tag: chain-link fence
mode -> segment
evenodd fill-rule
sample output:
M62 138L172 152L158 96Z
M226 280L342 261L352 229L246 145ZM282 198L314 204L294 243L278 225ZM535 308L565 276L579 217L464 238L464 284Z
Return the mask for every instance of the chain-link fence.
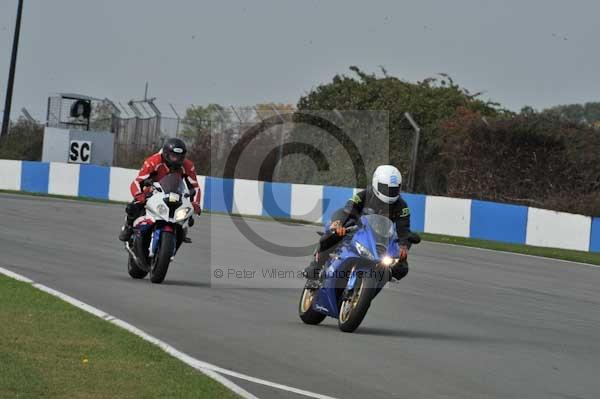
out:
M363 180L357 181L354 172L339 167L349 154L347 144L355 145L362 151L367 173L386 158L397 165L410 178L415 167L417 126L411 126L409 116L403 119L401 128L392 137L388 133L390 123L397 123L384 114L349 111L299 112L293 105L277 104L261 104L249 107L222 106L217 104L180 106L159 104L155 99L124 102L87 98L93 103L88 129L114 132L114 166L137 168L148 155L158 150L167 137L180 137L188 146L189 158L195 162L199 174L265 181L281 181L298 183L343 185L364 184ZM72 119L69 112L76 95L63 95L59 99L49 98L48 126L71 128L81 125L81 121ZM372 153L371 149L384 145L388 148L390 143L403 151ZM235 170L227 169L231 157L238 157ZM324 167L336 169L336 173L322 173Z

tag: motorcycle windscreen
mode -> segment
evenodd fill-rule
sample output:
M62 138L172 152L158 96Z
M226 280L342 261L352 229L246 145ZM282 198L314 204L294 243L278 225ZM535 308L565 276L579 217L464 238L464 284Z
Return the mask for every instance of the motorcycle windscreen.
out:
M185 185L181 176L177 173L171 173L160 179L159 183L162 188L164 193L176 193L180 194L184 192L185 188Z
M368 225L373 234L374 239L377 246L380 247L387 248L388 244L395 233L395 227L393 222L387 217L380 215L374 214L363 216L362 215L361 220L363 225Z

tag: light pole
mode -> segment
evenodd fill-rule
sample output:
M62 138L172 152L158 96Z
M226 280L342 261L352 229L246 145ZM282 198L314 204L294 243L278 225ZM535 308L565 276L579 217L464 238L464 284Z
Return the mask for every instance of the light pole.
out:
M23 0L19 0L17 14L11 59L8 82L7 86L2 126L0 133L0 137L5 136L8 134L10 119L10 115L12 102L12 98L16 66L20 32L23 4Z

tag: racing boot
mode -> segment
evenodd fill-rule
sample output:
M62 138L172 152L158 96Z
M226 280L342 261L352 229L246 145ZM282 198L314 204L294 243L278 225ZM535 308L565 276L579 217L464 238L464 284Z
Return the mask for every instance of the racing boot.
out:
M318 280L319 276L322 267L314 258L309 265L309 266L305 268L303 275L308 279L306 280Z
M407 275L409 270L408 264L409 263L405 260L392 267L391 272L391 277L392 277L397 281L401 280L403 278Z
M134 221L127 217L124 225L122 226L121 231L119 234L119 240L123 242L128 242L130 239L133 233L133 228L132 226L133 222Z
M185 227L181 230L183 230L183 240L182 238L183 243L192 243L192 241L190 237L188 235L188 229L189 228Z

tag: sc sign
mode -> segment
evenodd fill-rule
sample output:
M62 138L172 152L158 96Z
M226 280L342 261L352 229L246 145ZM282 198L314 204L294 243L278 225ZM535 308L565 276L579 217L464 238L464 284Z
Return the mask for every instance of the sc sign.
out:
M69 148L69 163L82 163L86 164L90 163L91 157L91 153L92 143L89 141L85 141L71 140Z

